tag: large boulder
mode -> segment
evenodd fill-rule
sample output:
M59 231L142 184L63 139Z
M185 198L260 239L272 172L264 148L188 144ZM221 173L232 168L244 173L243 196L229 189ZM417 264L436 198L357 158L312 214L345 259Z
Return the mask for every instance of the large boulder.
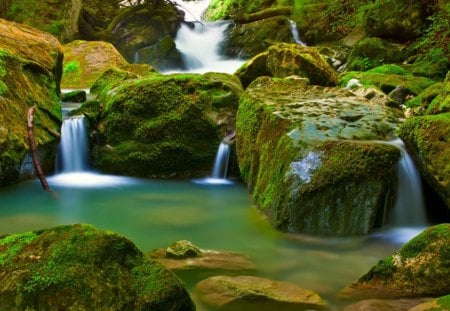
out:
M443 113L445 114L432 115L412 118L407 120L400 126L399 135L404 141L408 149L412 155L422 175L430 186L435 190L445 203L450 210L450 113Z
M172 37L166 36L159 41L153 45L146 47L140 49L135 52L134 62L141 64L148 64L154 67L159 71L164 71L178 69L184 69L185 66L181 52L176 48L176 45Z
M111 43L100 41L89 41L77 40L63 46L64 54L64 62L63 75L61 85L64 88L90 88L100 75L106 70L110 68L115 67L136 71L142 74L143 69L139 69L144 65L130 65ZM152 67L146 66L145 71L148 71L145 74L155 71Z
M3 309L10 310L196 310L188 293L178 278L156 261L146 258L130 240L113 233L99 230L89 225L69 225L12 235L3 236L0 240L0 303Z
M381 260L357 281L346 287L341 293L341 297L358 298L362 297L375 298L426 297L437 297L448 294L450 286L450 224L440 224L427 229L404 245L400 250L391 256Z
M234 130L235 114L242 87L238 79L232 75L210 73L205 75L193 74L163 75L155 74L146 78L131 79L118 83L108 82L98 98L102 112L94 126L99 136L93 151L94 165L104 171L147 177L151 176L164 178L196 175L209 170L220 141L224 136Z
M134 59L135 54L139 49L157 44L162 39L167 36L174 38L184 18L184 13L178 9L171 1L147 1L141 4L127 8L116 16L107 29L112 33L114 44L124 57L131 63Z
M396 170L400 154L397 148L367 140L389 140L398 122L397 115L389 108L374 104L345 90L330 87L308 86L304 79L272 79L268 77L261 77L254 81L241 96L237 118L236 148L241 176L247 184L259 208L268 215L274 226L282 230L321 234L345 235L370 233L375 227L382 225L382 219L387 216L396 195L395 185L397 177Z
M36 109L34 116L34 133L36 144L41 156L41 163L45 172L53 170L56 147L60 137L61 116L61 109L58 98L62 67L62 49L57 39L53 36L30 27L10 22L0 19L0 185L14 183L22 177L28 176L33 173L31 158L27 155L29 151L29 145L27 137L27 110L34 105Z
M270 47L264 52L259 54L248 61L235 73L241 80L245 88L259 76L269 76L279 78L287 77L293 75L308 78L311 84L326 86L331 86L336 85L337 81L336 72L324 59L315 47L306 47L296 44L279 43Z
M109 24L121 9L119 1L83 0L64 1L62 0L44 1L34 0L4 0L3 6L0 10L0 17L17 22L29 25L50 33L54 35L62 42L69 42L75 39L97 40L104 37L104 34Z
M305 310L321 310L325 309L325 303L317 294L310 290L302 288L293 284L285 282L274 281L267 279L251 276L239 276L235 277L225 276L213 276L198 283L196 287L200 299L206 304L220 310L257 310L266 311L279 309L284 310Z

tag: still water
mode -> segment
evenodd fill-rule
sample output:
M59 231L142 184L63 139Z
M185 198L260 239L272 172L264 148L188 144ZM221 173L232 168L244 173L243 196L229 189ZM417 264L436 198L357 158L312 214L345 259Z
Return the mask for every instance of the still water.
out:
M394 252L400 245L383 235L345 238L322 238L276 232L253 207L245 186L237 182L226 185L211 185L186 181L161 181L109 176L88 173L77 177L60 175L48 179L53 193L42 192L38 181L31 181L10 187L0 189L0 234L21 232L64 224L89 223L101 229L111 230L129 238L144 252L167 245L177 240L186 239L203 248L238 252L249 256L256 266L255 275L282 281L287 281L315 291L328 302L332 310L340 310L343 304L334 297L340 289L363 274L380 259ZM192 275L180 275L192 293L197 278ZM209 310L197 302L199 310Z

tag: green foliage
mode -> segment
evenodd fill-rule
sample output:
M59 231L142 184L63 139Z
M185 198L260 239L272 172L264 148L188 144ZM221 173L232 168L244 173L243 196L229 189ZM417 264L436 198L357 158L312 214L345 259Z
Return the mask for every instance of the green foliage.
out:
M79 62L75 60L71 61L70 61L64 64L63 70L63 74L75 73L76 72L81 70L81 66Z
M440 308L434 308L429 311L437 311L450 310L450 295L448 295L438 298L436 302L439 304Z

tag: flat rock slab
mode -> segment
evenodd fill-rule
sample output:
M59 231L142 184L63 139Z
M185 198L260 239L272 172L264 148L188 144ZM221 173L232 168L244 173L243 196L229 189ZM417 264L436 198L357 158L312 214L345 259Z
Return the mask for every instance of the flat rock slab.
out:
M310 290L302 288L290 283L284 282L280 282L258 277L250 276L239 276L235 277L225 276L214 276L197 283L196 290L201 301L209 306L223 310L252 310L265 311L281 309L286 310L324 310L325 304L321 297Z

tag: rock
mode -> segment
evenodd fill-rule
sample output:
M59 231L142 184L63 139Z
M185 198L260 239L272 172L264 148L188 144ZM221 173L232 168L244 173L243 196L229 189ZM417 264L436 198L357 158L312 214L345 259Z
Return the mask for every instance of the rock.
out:
M425 18L424 13L426 4L421 4L421 2L412 2L408 0L386 0L382 1L377 1L371 5L369 5L364 18L364 24L365 30L369 36L384 38L391 38L405 41L408 40L412 40L418 37L425 22Z
M450 295L447 295L427 302L422 303L408 310L409 311L443 311L450 310Z
M446 112L450 112L450 70L447 74L446 78L442 83L439 92L436 97L432 100L427 110L428 115L429 114L434 114ZM437 84L438 89L439 88L439 84ZM428 96L423 96L426 97Z
M352 298L359 298L363 297L372 298L378 298L429 297L435 297L448 294L450 286L450 224L442 224L430 227L408 242L393 255L381 260L357 281L347 286L341 293L341 297Z
M23 178L28 178L34 175L34 171L31 158L28 154L29 147L26 122L28 109L32 106L36 107L34 118L34 135L40 157L42 167L45 173L53 172L55 155L60 134L61 118L61 109L58 97L62 68L62 49L56 38L49 34L27 26L18 24L0 19L0 176L0 185L11 184Z
M174 243L166 249L157 249L152 251L148 255L162 263L167 268L173 270L186 270L237 271L245 271L254 270L254 264L246 257L237 253L201 249L194 245L188 241L180 241L175 243ZM179 249L181 244L181 252L172 248Z
M62 94L61 97L61 101L64 102L82 103L86 101L87 100L86 91L82 90L76 90L66 93Z
M183 19L183 12L178 10L174 3L168 1L146 1L145 3L130 7L128 7L119 14L107 28L112 33L114 44L129 62L133 62L136 51L140 49L154 45L167 36L174 38L180 26Z
M353 304L346 306L342 311L406 311L424 301L425 299L418 298L416 299L373 299L363 300Z
M161 71L173 69L184 69L185 67L182 55L177 49L174 40L170 36L166 36L154 45L140 49L136 51L136 58L135 62L138 63L149 64L154 67L158 70Z
M212 0L205 13L204 16L207 20L217 21L215 20L240 19L245 19L247 15L263 11L272 7L277 13L280 8L275 7L279 4L272 1L267 1L251 0L243 2L239 1L230 1ZM287 9L283 8L282 11ZM278 12L277 15L281 15Z
M9 20L29 25L54 35L62 42L69 42L75 39L97 40L104 37L107 27L114 17L121 9L118 1L106 2L99 0L76 0L70 1L56 0L43 2L38 0L14 0L14 4L8 4L9 0L5 0L6 10L3 17Z
M398 63L404 60L403 45L391 43L379 38L364 38L356 43L353 47L348 57L347 66L347 70L359 70L364 71L381 65L385 63Z
M318 234L345 235L365 234L382 225L382 219L387 216L396 196L397 165L400 155L399 149L388 145L368 142L368 140L390 140L398 122L396 113L389 108L374 104L345 90L329 87L309 86L305 79L272 79L268 77L260 77L251 84L241 97L237 116L236 149L241 176L247 184L258 207L267 215L274 226L280 230Z
M226 32L227 36L222 45L223 53L230 57L239 57L245 59L247 59L265 51L270 46L278 42L284 42L293 43L293 38L291 33L289 19L285 16L274 16L250 22L242 23L234 23Z
M114 233L99 230L89 225L68 225L3 237L0 241L0 303L2 308L10 310L126 310L196 310L188 293L178 278L156 261L145 258L132 242Z
M135 176L167 178L185 176L198 176L197 174L209 172L220 141L226 134L234 130L235 114L242 87L236 77L225 74L210 73L205 75L193 74L160 75L156 74L147 77L108 84L100 93L101 112L97 124L92 124L91 128L97 128L99 145L94 146L95 166L105 172L112 172Z
M198 283L196 287L196 291L199 295L200 300L208 305L221 310L275 310L279 309L286 310L321 310L325 309L325 303L317 294L311 291L286 282L280 282L252 276L239 276L235 277L223 276L215 276L206 279Z
M408 150L414 159L419 171L426 181L436 192L442 199L450 210L450 117L450 113L444 113L442 114L425 116L412 118L405 121L399 128L399 136L403 139Z
M407 99L408 96L411 95L409 91L404 88L403 86L399 85L397 85L388 95L397 105L398 106L402 105Z
M331 86L336 85L337 81L336 73L332 67L325 61L315 48L311 47L305 47L295 44L280 43L269 47L267 51L256 56L244 64L236 73L243 83L244 87L246 87L259 76L266 75L273 77L280 78L296 75L301 77L308 78L311 84L326 86Z

